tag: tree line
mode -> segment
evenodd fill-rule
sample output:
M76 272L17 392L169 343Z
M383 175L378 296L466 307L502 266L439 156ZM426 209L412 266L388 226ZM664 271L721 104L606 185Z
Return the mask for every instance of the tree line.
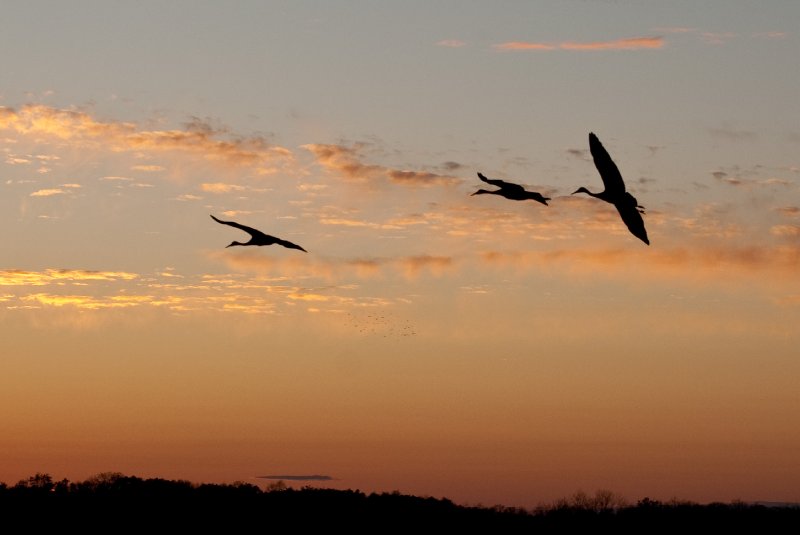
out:
M590 529L620 532L657 533L688 529L743 529L762 533L781 527L795 533L800 527L800 507L788 505L775 507L741 502L701 504L676 500L665 502L645 498L632 504L613 492L601 490L591 495L582 492L529 510L498 505L490 507L458 505L445 498L420 497L393 492L368 494L357 490L342 490L308 487L293 489L278 481L264 488L245 482L226 484L198 484L183 480L148 479L116 473L102 473L79 482L56 480L48 474L38 473L11 486L0 483L0 517L7 521L20 520L32 527L45 528L83 527L86 532L132 528L165 531L205 528L225 529L258 528L268 531L280 529L342 528L352 531L384 532L398 530L487 529L521 533L548 533Z

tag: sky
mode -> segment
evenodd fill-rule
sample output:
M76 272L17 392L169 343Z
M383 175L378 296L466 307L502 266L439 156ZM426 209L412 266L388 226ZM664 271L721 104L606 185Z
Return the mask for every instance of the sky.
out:
M301 478L288 483L448 497L458 503L531 507L583 490L609 489L629 499L800 501L800 360L800 129L799 6L795 1L567 1L493 2L6 2L0 28L0 480L10 484L40 471L78 481L103 472L215 482L270 483L258 476L277 474ZM572 191L604 188L589 151L588 132L596 132L645 212L650 247L629 234L612 205ZM551 198L549 206L471 193L483 186L476 172L522 184ZM224 247L247 234L214 222L208 215L236 221L301 245L308 253L280 247Z

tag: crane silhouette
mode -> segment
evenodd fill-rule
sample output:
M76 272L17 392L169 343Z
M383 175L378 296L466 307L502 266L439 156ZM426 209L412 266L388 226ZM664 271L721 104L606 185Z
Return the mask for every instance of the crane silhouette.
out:
M636 198L626 191L623 179L616 165L595 134L590 132L589 136L590 150L596 167L603 181L605 187L604 191L597 193L591 192L582 186L572 194L584 193L614 205L623 221L631 233L647 244L650 244L641 214L645 214L644 207L638 204Z
M470 195L472 196L482 194L490 194L499 195L508 199L521 201L531 199L546 205L549 198L537 192L532 192L525 190L523 186L497 179L490 179L479 172L477 174L480 180L489 184L499 187L500 189L492 191L481 189Z
M249 241L244 243L234 241L226 247L237 246L265 246L277 244L287 248L301 250L299 251L308 252L297 244L268 235L256 229L234 222L220 220L212 215L211 218L218 223L235 227L248 233L252 236Z

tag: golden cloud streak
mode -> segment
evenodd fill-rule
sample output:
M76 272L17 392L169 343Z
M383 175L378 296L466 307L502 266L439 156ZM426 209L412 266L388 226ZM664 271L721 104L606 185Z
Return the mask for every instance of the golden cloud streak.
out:
M146 172L156 172L165 170L165 167L158 165L135 165L130 168L134 170Z
M42 286L50 284L58 284L68 282L95 281L128 281L137 279L140 275L124 272L91 271L83 270L64 270L48 269L43 271L5 270L0 270L0 286Z
M288 149L271 144L259 136L219 139L225 132L196 120L183 130L140 130L136 124L127 122L104 122L96 120L88 113L81 111L59 109L41 105L25 105L17 111L7 107L0 107L0 129L10 129L24 135L39 136L49 136L79 144L105 146L116 151L170 151L195 153L211 160L222 160L229 163L245 166L252 166L262 169L271 162L291 160L293 155ZM148 166L139 170L155 171L157 166Z
M30 194L31 197L45 197L57 195L62 195L66 193L64 190L57 188L52 188L50 189L43 189L35 191Z
M109 299L98 299L90 296L82 295L59 295L39 293L26 296L21 299L24 301L35 301L41 304L58 307L69 306L74 306L78 308L92 310L115 308L127 308L136 306L145 303L149 300L143 296L130 297L126 296L116 296Z
M635 38L619 39L610 41L592 42L585 43L577 42L546 43L514 41L493 45L495 49L503 51L522 51L526 50L549 51L558 49L576 51L621 50L660 49L666 44L662 37L637 37Z

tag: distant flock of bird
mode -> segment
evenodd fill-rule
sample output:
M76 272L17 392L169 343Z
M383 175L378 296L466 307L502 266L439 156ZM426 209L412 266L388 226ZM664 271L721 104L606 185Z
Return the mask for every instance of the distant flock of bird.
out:
M572 194L584 193L614 205L623 221L631 233L649 246L649 241L642 216L644 209L626 189L623 179L616 165L595 134L590 132L589 137L590 150L596 167L604 183L604 191L595 194L582 186ZM521 185L497 179L491 179L478 172L479 180L500 188L495 190L480 189L471 195L489 194L498 195L511 200L533 200L546 205L549 198L537 192L527 191ZM268 235L256 229L230 221L223 221L211 215L212 219L218 223L231 226L247 232L252 237L245 243L234 241L226 247L237 246L262 246L276 244L288 248L307 252L304 248L291 242Z

